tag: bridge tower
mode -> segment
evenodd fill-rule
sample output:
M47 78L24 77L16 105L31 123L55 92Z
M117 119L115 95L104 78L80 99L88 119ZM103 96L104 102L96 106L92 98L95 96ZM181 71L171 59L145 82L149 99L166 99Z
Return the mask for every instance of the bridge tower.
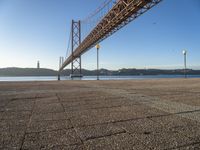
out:
M80 45L81 41L81 21L76 21L72 20L71 31L71 49L72 59L73 61L71 63L71 78L76 77L80 77L84 76L82 75L81 64L81 54L79 57L75 57L74 54L74 50Z

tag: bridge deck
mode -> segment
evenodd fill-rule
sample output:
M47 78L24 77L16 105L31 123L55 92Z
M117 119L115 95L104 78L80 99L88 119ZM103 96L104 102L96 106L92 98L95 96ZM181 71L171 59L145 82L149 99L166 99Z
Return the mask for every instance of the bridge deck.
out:
M168 80L156 80L134 81L104 81L100 82L94 81L37 82L11 83L0 83L0 149L74 149L101 149L139 149L143 150L148 149L168 149L172 148L183 149L192 149L200 147L200 92L200 84L199 79L172 79Z
M163 0L119 0L108 13L97 25L89 34L80 44L74 51L65 61L61 67L60 70L61 71L76 58L79 57L88 50L94 46L98 43L114 33L144 13L149 10Z

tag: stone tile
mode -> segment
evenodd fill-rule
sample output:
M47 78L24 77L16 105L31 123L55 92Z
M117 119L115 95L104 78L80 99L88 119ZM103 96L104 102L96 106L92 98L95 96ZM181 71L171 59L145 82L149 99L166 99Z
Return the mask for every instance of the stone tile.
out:
M3 117L3 114L5 113L1 112L0 113L0 121Z
M1 120L0 123L0 132L12 132L21 131L25 131L28 123L28 119L27 121L22 120L18 120L19 119L15 120Z
M44 98L55 97L57 95L55 93L51 93L47 92L49 93L41 93L37 94L36 98Z
M62 112L60 113L45 113L37 114L33 114L31 118L33 121L37 121L52 120L65 120L69 118L67 117L66 113Z
M110 150L118 150L127 149L142 150L146 150L146 149L139 140L136 139L138 138L134 138L128 134L124 133L122 134L121 134L110 136L99 138L94 139L84 142L84 144L88 150L103 150L101 149Z
M177 115L184 118L186 118L193 121L193 122L197 122L200 123L200 111L198 110L199 111L195 111L188 113L182 113Z
M84 126L99 124L106 123L116 122L124 120L136 119L138 117L142 117L141 114L126 113L122 112L114 112L100 111L102 112L91 111L90 113L82 114L83 113L79 112L80 115L77 115L70 118L72 122L73 126L77 127Z
M20 93L16 94L16 96L11 100L16 100L29 99L35 99L36 97L36 93L32 93L26 92L28 93L25 92L21 94Z
M0 97L0 107L4 107L12 100L8 99L1 99Z
M171 128L167 131L171 132L178 133L183 135L188 138L190 138L188 139L192 142L190 143L199 143L200 141L200 130L199 125L192 125L190 126L179 126L172 128Z
M174 148L174 150L200 150L200 143L196 144L195 143L190 145L184 146L182 146L178 148Z
M188 126L195 125L199 124L200 125L198 122L190 120L186 118L184 118L178 115L171 115L167 116L164 116L152 118L150 119L158 123L165 128L170 128L182 126Z
M42 149L46 149L57 150L84 150L84 146L82 145L74 145L68 146L62 145L50 146L46 145L48 146L43 146Z
M72 129L68 129L70 130L61 130L46 132L34 133L26 134L22 149L41 149L46 147L50 147L62 145L68 146L66 145L74 145L81 144L81 142L79 138L76 134L74 130Z
M31 111L33 108L34 104L34 100L28 99L24 100L13 100L8 103L5 108L7 112L8 111Z
M72 126L69 120L55 120L53 121L34 121L30 122L27 130L28 133L33 132L37 132L50 131L54 130L67 129L72 128Z
M4 132L0 132L0 148L3 149L20 149L21 145L22 145L22 141L24 137L25 132L21 131L10 132L6 132L2 131Z
M2 105L2 107L0 107L0 113L5 111L5 109Z
M53 120L53 113L33 113L31 117L31 120L36 121L42 121L49 120Z
M69 119L69 117L68 119L65 112L63 113L54 113L52 114L53 120L64 120Z
M162 129L160 125L159 123L158 125L158 123L146 118L142 119L140 119L128 121L120 122L116 123L116 127L117 126L124 129L125 130L129 133L133 133L148 134L152 132L160 132Z
M78 128L75 129L77 133L81 138L81 139L85 141L86 140L97 138L101 137L108 136L115 134L123 133L126 131L124 130L123 129L116 126L112 123L108 124L103 124L91 126L82 127Z
M54 103L50 104L37 104L34 109L34 113L38 114L45 113L55 113L64 112L62 105L59 103Z
M147 134L132 134L132 136L143 142L144 145L149 149L159 150L163 149L173 149L175 147L179 147L186 144L190 144L194 142L188 137L184 135L186 134L179 132L167 131L162 131L160 132L154 132Z
M17 120L29 120L31 115L31 112L29 111L20 111L12 112L14 111L10 112L12 111L6 111L4 112L3 113L3 118L1 119L8 120L12 120L10 119Z
M36 101L36 105L40 105L41 103L41 105L46 104L59 103L59 101L57 97L55 96L53 97L41 98L37 98Z
M84 101L68 102L64 102L63 104L66 112L73 111L83 110L96 109L105 109L109 108L111 109L117 107L115 108L119 108L123 106L139 105L138 103L132 102L127 102L120 99L121 100L118 100L110 102L109 100L107 101L103 101L100 99L97 101L88 101L90 102Z

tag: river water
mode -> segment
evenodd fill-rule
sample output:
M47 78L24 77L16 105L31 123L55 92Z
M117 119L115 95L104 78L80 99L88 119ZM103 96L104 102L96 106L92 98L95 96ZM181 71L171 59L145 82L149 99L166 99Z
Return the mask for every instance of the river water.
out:
M151 79L155 79L172 78L184 78L184 76L182 75L144 75L140 76L100 76L100 80L138 80ZM23 77L0 77L0 81L55 81L57 80L57 76L33 76L25 77L21 76ZM95 80L98 78L95 76L84 76L81 80ZM191 78L200 78L200 75L189 75L186 77ZM70 77L61 77L61 80L72 80ZM74 78L73 80L79 80L81 79L79 78Z

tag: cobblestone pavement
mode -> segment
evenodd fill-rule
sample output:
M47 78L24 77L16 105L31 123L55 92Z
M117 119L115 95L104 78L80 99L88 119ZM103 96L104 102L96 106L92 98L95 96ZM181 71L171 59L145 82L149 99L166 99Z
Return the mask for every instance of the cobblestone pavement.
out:
M113 150L111 149L126 150L132 149L139 150L146 150L153 149L157 150L168 149L166 150L177 149L184 150L191 149L200 150L200 79L161 79L159 80L153 80L111 81L79 81L25 82L18 83L16 82L0 82L0 149L19 149L23 150L28 149L51 149L82 150L86 149L91 150Z

